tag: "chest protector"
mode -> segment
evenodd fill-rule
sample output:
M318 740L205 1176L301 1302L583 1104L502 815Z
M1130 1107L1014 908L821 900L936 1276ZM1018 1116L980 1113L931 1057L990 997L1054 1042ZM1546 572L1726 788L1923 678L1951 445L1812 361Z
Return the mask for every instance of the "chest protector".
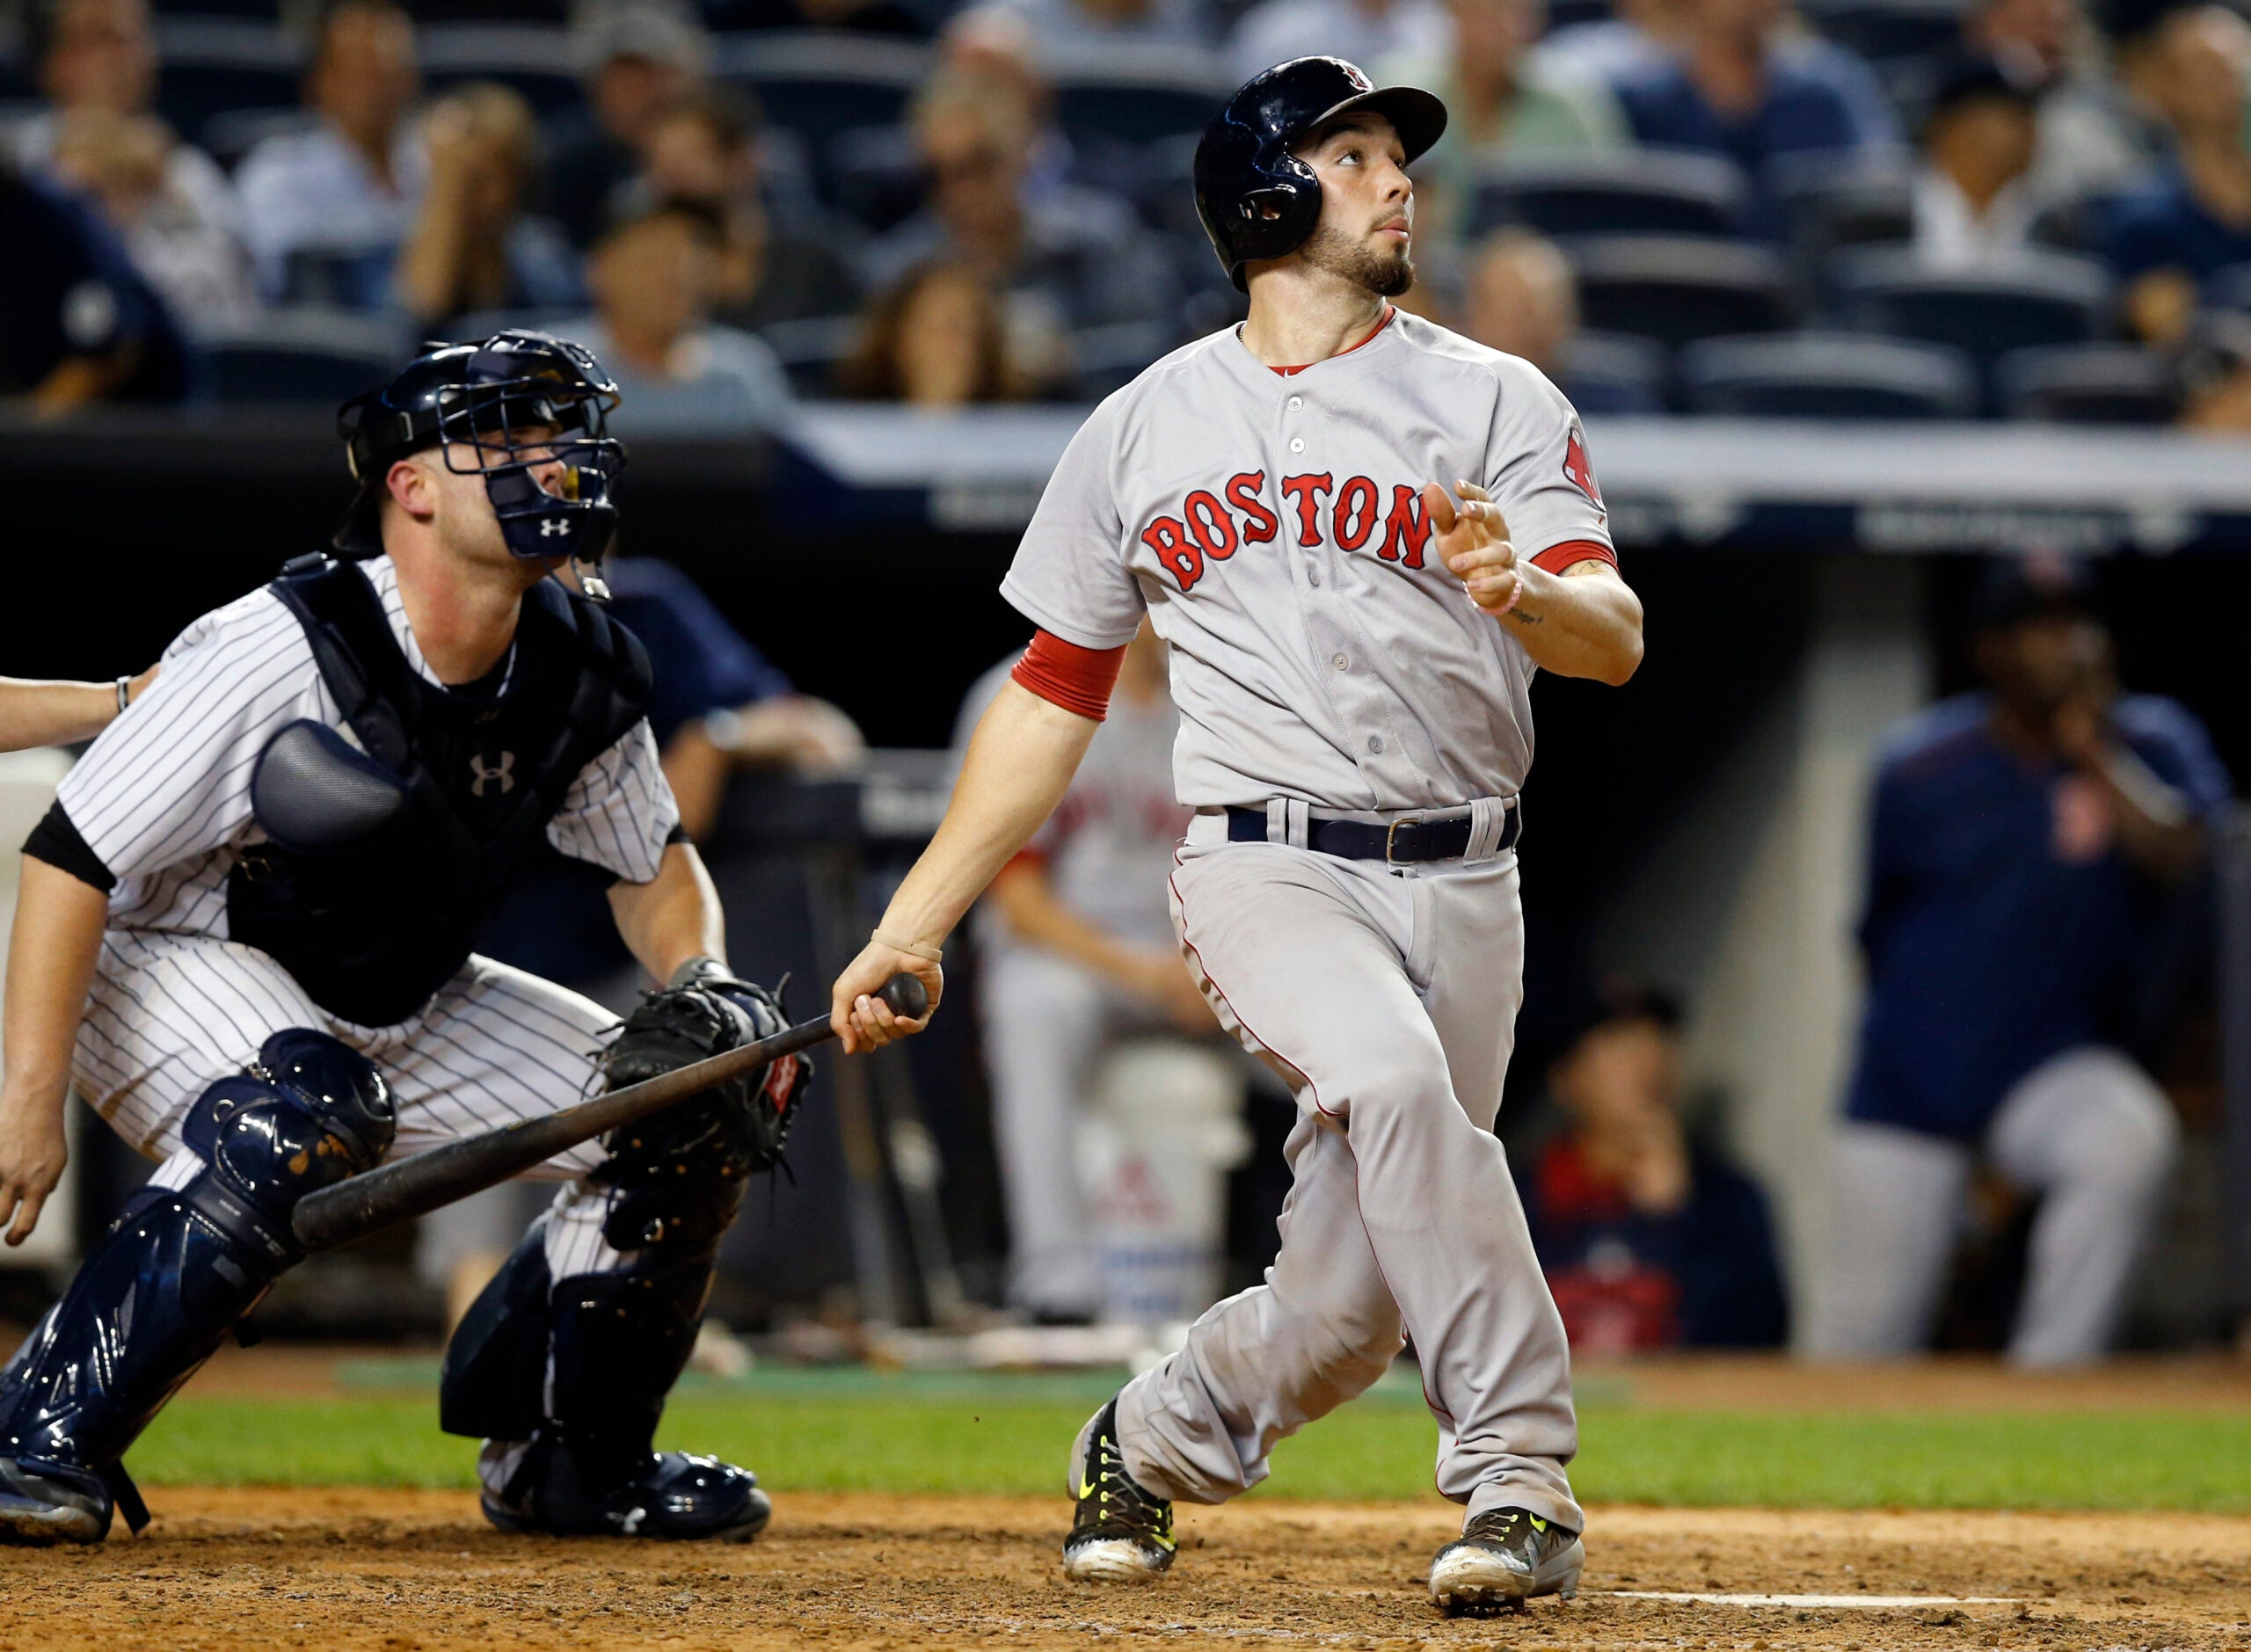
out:
M292 723L266 746L251 782L254 811L269 841L247 848L228 879L229 935L277 958L319 1006L355 1024L386 1027L411 1017L460 968L580 771L643 719L650 695L650 666L640 643L595 604L544 579L524 596L506 688L491 699L454 693L424 678L405 658L375 591L354 565L315 556L288 564L271 588L302 624L324 680L361 749L317 723Z

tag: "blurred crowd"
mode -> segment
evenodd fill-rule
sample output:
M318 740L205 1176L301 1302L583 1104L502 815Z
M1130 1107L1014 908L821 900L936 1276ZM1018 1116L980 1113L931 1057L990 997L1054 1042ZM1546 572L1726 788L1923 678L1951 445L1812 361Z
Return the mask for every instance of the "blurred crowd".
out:
M836 396L925 404L1099 397L1167 349L1239 313L1194 220L1188 170L1197 133L1233 83L1288 55L1330 51L1444 97L1453 127L1419 168L1418 282L1409 304L1548 370L1587 411L2051 418L2251 427L2251 24L2219 0L498 0L448 7L206 0L16 0L13 56L0 55L0 212L12 258L0 300L0 391L55 411L92 400L319 400L404 340L524 321L594 344L628 391L627 434L769 429L792 398Z

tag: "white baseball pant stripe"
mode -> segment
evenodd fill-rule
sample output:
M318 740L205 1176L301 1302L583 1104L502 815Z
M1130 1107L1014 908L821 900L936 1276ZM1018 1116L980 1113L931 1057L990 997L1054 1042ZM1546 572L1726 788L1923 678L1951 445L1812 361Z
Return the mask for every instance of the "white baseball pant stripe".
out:
M2178 1156L2179 1126L2172 1105L2142 1069L2116 1049L2084 1045L2053 1057L2012 1086L1986 1131L1984 1155L2003 1178L2043 1197L2031 1232L2026 1280L2007 1354L2022 1366L2058 1366L2097 1359L2110 1348ZM1962 1220L1964 1194L1978 1152L1972 1145L1908 1130L1846 1120L1836 1140L1833 1266L1811 1343L1815 1352L1829 1357L1892 1357L1920 1351L1927 1343Z
M212 1083L243 1071L268 1036L293 1026L326 1032L373 1060L391 1087L397 1109L397 1157L570 1106L593 1091L597 1052L618 1023L612 1013L556 985L492 961L473 957L419 1015L394 1027L370 1029L339 1020L311 1001L285 968L267 954L241 943L171 932L112 930L106 935L73 1062L78 1092L139 1152L162 1161L151 1185L183 1187L203 1164L180 1136L189 1110ZM603 1157L598 1144L586 1143L528 1173L533 1179L565 1182L551 1209L545 1248L553 1277L616 1270L623 1257L601 1237L612 1195L579 1179Z
M1280 1249L1263 1284L1215 1306L1196 1322L1183 1350L1126 1386L1118 1401L1118 1430L1129 1472L1158 1496L1218 1503L1264 1480L1274 1444L1366 1389L1384 1373L1409 1332L1421 1359L1425 1397L1439 1424L1437 1488L1470 1511L1518 1505L1578 1531L1584 1525L1564 1471L1577 1445L1566 1335L1541 1270L1500 1142L1492 1133L1521 999L1522 921L1514 853L1391 871L1276 844L1226 844L1224 817L1204 815L1193 824L1172 880L1175 917L1184 950L1223 1025L1290 1083L1302 1112L1285 1149L1294 1181L1280 1221Z

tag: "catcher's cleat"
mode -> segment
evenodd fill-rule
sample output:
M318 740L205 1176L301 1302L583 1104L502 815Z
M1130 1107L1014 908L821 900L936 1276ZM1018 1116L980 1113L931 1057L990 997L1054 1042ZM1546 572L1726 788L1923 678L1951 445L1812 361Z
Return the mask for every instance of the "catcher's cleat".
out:
M1064 1570L1072 1580L1092 1582L1144 1582L1169 1568L1175 1554L1171 1503L1144 1490L1127 1473L1118 1438L1116 1400L1112 1398L1082 1432L1072 1453L1068 1488L1076 1503L1074 1524L1063 1544Z
M503 1532L563 1536L601 1536L745 1542L755 1538L770 1519L772 1504L752 1473L709 1456L678 1452L652 1453L630 1479L605 1489L589 1484L567 1446L535 1440L501 1496L487 1492L481 1502L486 1518Z
M103 1540L111 1526L113 1498L99 1477L88 1470L41 1462L0 1458L0 1543L37 1546L69 1543L92 1545Z
M1487 1510L1468 1522L1461 1537L1441 1549L1431 1564L1428 1583L1434 1600L1446 1615L1473 1615L1519 1606L1527 1598L1552 1594L1569 1599L1576 1595L1585 1557L1578 1533L1518 1507Z

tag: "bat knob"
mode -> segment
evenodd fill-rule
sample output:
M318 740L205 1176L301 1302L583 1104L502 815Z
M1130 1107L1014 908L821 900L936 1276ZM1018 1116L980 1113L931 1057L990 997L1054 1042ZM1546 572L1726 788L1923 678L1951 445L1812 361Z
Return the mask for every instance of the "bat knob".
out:
M929 1008L928 992L921 979L913 974L902 972L892 976L881 990L880 996L894 1014L907 1020L920 1021L927 1015Z

